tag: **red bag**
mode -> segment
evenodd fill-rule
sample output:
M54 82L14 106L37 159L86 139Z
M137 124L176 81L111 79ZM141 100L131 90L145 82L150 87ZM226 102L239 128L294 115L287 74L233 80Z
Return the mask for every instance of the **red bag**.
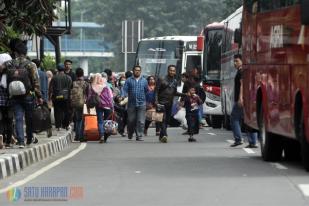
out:
M100 140L100 136L98 130L97 116L95 115L84 115L84 138L88 141L98 141Z

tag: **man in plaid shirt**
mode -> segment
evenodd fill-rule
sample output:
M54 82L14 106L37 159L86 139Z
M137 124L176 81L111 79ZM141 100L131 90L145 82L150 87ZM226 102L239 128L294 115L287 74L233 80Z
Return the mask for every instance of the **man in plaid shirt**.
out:
M141 67L136 65L133 69L133 76L127 79L124 86L123 91L124 89L124 96L128 96L128 111L128 139L132 139L134 131L136 131L137 135L136 140L139 141L143 141L142 137L144 128L145 121L146 107L146 94L148 90L148 85L147 80L143 77L141 75Z

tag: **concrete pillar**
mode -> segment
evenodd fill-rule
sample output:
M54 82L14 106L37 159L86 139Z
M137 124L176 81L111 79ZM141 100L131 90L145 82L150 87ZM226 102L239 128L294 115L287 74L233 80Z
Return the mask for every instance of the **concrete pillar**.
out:
M88 76L88 58L86 57L82 57L80 60L80 66L84 71L84 75L87 76Z

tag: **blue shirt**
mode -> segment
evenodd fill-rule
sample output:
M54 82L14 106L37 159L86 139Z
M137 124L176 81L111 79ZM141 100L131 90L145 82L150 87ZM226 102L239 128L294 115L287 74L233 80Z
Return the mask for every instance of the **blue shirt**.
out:
M147 80L143 77L141 77L137 80L133 77L131 77L127 79L123 88L124 92L123 96L127 96L128 98L128 106L131 107L145 106L146 104L146 94L148 90L148 84Z

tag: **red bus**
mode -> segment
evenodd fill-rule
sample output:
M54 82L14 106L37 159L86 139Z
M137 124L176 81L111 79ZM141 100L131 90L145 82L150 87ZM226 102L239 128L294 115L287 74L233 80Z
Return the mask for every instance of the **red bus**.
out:
M260 135L261 149L263 159L267 161L277 161L281 159L284 151L284 155L286 159L293 159L301 156L306 170L309 171L309 69L309 0L244 0L243 8L242 29L242 38L238 42L242 40L243 66L244 115L244 122L250 127L259 130Z

